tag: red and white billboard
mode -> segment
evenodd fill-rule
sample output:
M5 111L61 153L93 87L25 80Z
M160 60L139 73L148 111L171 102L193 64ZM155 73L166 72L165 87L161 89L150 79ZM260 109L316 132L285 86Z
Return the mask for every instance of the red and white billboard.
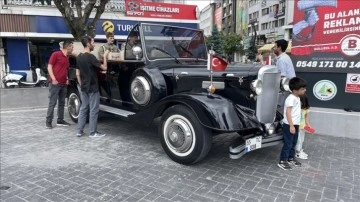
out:
M222 10L223 10L221 6L217 8L216 7L214 14L214 25L217 25L219 31L222 31Z
M125 2L126 12L126 16L138 17L153 18L175 19L198 20L199 11L196 5L173 4L163 3L149 2L145 0L126 0Z
M314 72L333 72L356 73L360 73L360 7L352 0L316 0L311 1L307 0L295 0L292 44L292 48L291 52L293 61L297 71Z

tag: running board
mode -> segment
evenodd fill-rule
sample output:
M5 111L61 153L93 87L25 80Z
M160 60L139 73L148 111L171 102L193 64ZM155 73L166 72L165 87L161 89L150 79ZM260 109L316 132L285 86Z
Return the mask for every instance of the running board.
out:
M128 117L130 115L134 115L135 113L133 112L120 109L103 105L100 104L100 110L103 111L114 114L124 117Z
M247 153L245 150L245 143L246 139L239 137L235 143L229 147L229 157L232 159L238 159ZM279 134L275 134L269 137L263 138L262 141L261 148L272 146L279 144L281 144L283 141L283 134L281 133Z

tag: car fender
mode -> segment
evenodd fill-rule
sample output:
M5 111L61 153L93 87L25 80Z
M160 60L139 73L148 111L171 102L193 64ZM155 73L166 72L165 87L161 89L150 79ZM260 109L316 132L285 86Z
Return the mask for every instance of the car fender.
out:
M163 75L159 69L155 68L151 69L147 68L140 68L134 71L131 81L136 77L136 76L141 75L146 77L151 86L151 100L150 100L148 105L150 105L150 106L158 101L162 98L166 97L167 93L167 87L165 79Z
M216 131L223 132L231 132L240 131L246 129L261 128L261 124L257 120L254 114L255 114L253 110L234 104L229 100L219 95L213 94L209 94L204 92L198 93L187 92L185 93L181 93L168 96L151 106L139 112L131 117L144 123L151 123L153 119L159 117L168 108L174 105L179 104L185 105L193 111L197 118L203 126Z

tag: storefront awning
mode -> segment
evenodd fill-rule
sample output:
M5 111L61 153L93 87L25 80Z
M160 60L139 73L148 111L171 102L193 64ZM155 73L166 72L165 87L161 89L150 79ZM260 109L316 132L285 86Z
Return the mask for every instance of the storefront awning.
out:
M275 44L273 43L271 44L266 44L260 48L259 47L258 51L265 52L271 52L271 50L274 46ZM291 52L292 44L293 43L289 42L288 47L286 50L286 52L290 53Z

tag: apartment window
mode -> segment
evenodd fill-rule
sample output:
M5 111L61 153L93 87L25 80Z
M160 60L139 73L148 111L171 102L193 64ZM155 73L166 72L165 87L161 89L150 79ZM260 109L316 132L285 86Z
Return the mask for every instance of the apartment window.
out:
M279 25L280 27L285 25L285 18L281 18L283 19L279 19Z
M274 20L276 21L273 21L275 29L276 28L278 27L278 20Z
M263 9L262 10L262 16L269 14L269 8L265 8Z
M267 28L267 23L262 23L261 26L261 30L266 30Z
M249 5L250 7L257 4L259 1L260 0L250 0L249 3Z

